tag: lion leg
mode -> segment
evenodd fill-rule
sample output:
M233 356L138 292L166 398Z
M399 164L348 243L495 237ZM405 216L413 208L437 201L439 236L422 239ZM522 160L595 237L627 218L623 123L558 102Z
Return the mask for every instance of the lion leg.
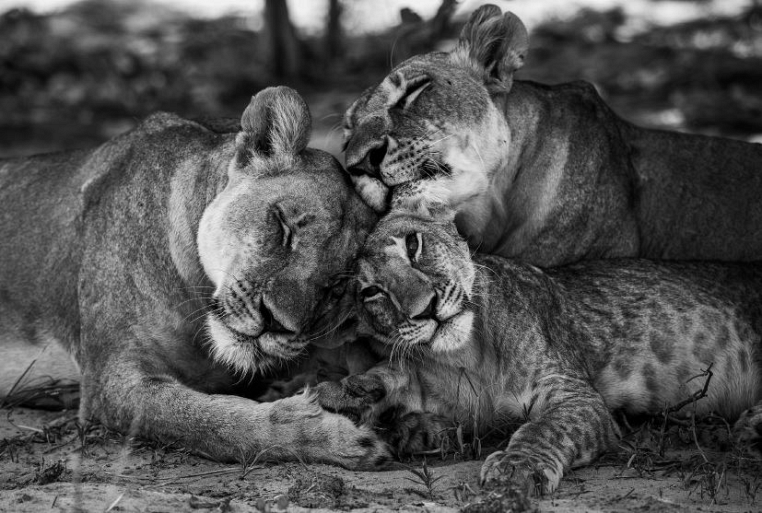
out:
M82 408L85 416L91 413L107 425L129 434L162 440L174 440L222 461L249 461L255 457L270 460L297 460L330 463L353 469L373 469L385 464L389 456L387 447L369 428L359 427L346 417L323 410L312 396L306 393L269 403L259 403L240 397L199 392L167 376L150 376L136 367L115 369L104 368L100 376L106 382L98 383L85 378Z
M453 424L451 420L437 413L418 411L408 411L403 407L391 407L381 414L374 428L397 455L408 455L441 448L447 437L447 433Z
M588 463L613 446L618 438L618 430L601 396L587 384L578 380L560 378L546 381L540 390L537 403L547 405L539 412L529 412L530 420L519 428L511 438L508 447L489 456L481 468L480 479L483 484L506 484L523 489L530 494L552 493L556 489L565 470L572 467Z
M317 399L321 406L331 411L357 418L361 417L376 406L387 394L387 390L382 379L377 374L367 373L350 376L338 381L325 381L318 384L315 388Z
M383 363L367 372L347 377L338 382L321 382L315 389L319 403L326 409L346 415L361 424L371 426L397 455L412 454L440 447L448 429L452 423L445 417L437 413L424 411L425 405L421 384L408 369L399 369L388 363Z
M338 382L328 381L319 383L314 389L320 404L327 410L347 415L365 424L372 425L378 424L380 418L391 406L402 411L424 411L425 393L422 386L415 373L409 368L399 368L388 362L382 362L364 373L351 375Z

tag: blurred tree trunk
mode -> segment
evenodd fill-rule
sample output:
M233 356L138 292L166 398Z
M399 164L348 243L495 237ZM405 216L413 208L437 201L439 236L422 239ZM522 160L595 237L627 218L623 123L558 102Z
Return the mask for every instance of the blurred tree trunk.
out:
M341 19L343 9L340 0L329 0L329 8L325 39L326 49L326 56L329 62L333 63L338 60L343 56L343 37Z
M265 0L265 21L270 43L270 63L272 67L274 76L278 80L291 81L299 77L301 68L301 60L300 43L295 30L290 20L286 0Z
M398 30L394 57L401 60L416 54L432 51L436 47L437 43L447 36L452 24L452 19L458 4L458 0L442 0L440 5L435 15L432 19L425 21L415 12L409 8L402 8L400 12L401 24Z
M451 21L457 7L458 1L456 0L443 0L434 17L431 21L431 43L434 43L444 37L450 27Z

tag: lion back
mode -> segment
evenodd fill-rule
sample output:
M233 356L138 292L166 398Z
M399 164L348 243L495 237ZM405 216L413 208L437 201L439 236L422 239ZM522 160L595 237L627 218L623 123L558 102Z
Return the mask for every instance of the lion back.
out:
M7 393L21 370L36 358L36 374L72 377L78 373L57 350L56 341L71 352L76 349L80 326L78 289L84 245L83 241L86 225L95 215L93 207L118 184L139 173L152 174L161 154L166 161L186 159L203 149L202 144L215 144L219 137L199 124L168 114L160 113L149 117L134 129L93 149L69 151L0 160L0 273L0 343L9 365L13 362L14 368L0 367L0 374L9 379L0 379L0 397ZM152 185L145 180L144 188L163 187L161 179ZM51 369L45 369L45 359L50 360Z

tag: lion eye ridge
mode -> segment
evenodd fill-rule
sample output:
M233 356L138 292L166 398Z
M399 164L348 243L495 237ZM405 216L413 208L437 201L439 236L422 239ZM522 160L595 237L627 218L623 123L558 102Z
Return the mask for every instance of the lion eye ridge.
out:
M365 301L369 301L377 299L384 295L385 293L381 288L375 285L371 285L360 290L360 297Z

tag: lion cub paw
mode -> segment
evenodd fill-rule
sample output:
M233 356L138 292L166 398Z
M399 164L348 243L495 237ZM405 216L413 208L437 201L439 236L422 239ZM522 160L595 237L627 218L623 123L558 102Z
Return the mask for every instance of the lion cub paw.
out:
M386 395L386 390L380 380L373 376L360 374L344 378L340 382L326 381L318 384L314 389L319 404L328 411L343 414L357 421Z
M392 407L382 413L374 428L398 455L413 454L439 448L446 442L449 423L445 418L435 414L417 411L405 413L401 408Z
M736 439L740 444L748 445L757 451L762 456L762 402L749 409L743 412L733 427L733 432Z
M483 487L489 488L508 487L517 489L530 496L538 496L555 491L559 484L562 475L561 471L549 467L533 457L521 454L513 454L506 451L497 451L490 455L482 466L480 474L480 482Z

